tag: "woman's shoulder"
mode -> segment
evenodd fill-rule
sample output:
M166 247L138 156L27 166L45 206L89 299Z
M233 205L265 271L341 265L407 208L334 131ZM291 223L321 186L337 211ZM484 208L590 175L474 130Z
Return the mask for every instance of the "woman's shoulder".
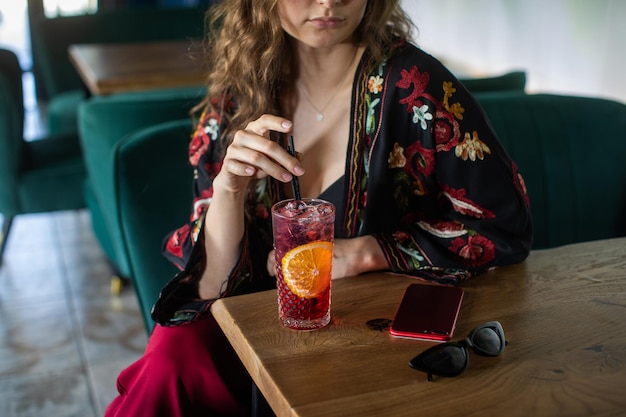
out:
M451 74L450 70L437 58L418 46L406 40L399 40L390 48L386 63L390 69L403 70L410 70L415 67L421 72L425 71L433 74L440 74L445 77L449 77Z
M415 44L408 40L399 38L389 47L389 54L391 59L411 58L416 59L428 59L433 57L424 50Z

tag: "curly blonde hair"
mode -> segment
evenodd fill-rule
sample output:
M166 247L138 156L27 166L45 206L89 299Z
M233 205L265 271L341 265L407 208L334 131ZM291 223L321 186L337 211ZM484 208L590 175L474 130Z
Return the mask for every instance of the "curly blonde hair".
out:
M212 104L219 111L224 109L223 101L233 97L237 104L233 113L221 111L223 119L229 122L221 138L229 144L235 131L244 127L250 121L265 113L280 114L280 94L291 91L296 68L292 65L294 54L286 33L282 28L278 12L278 0L223 0L207 10L206 23L205 55L208 67L207 94L203 101L196 107L196 111L203 110ZM414 28L413 24L400 6L400 0L368 0L363 19L354 34L353 44L366 46L372 66L379 63L396 38L410 39Z

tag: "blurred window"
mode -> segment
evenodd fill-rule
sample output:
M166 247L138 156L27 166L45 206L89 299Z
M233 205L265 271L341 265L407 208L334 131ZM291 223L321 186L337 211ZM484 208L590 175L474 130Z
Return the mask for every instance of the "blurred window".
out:
M98 0L43 0L44 10L45 16L51 18L58 16L79 15L91 13L95 13L98 8Z

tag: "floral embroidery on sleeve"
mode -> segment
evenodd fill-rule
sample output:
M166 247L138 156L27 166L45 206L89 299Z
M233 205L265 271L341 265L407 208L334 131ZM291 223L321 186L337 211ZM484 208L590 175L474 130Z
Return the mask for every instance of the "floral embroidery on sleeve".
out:
M429 176L434 172L436 163L435 158L435 150L425 148L421 141L416 141L406 149L406 158L409 163L404 167L406 172L415 178L419 178L420 174L427 178Z
M430 219L423 214L402 219L402 224L407 225L414 224L432 236L446 241L447 249L454 254L468 266L477 268L492 262L495 257L495 245L491 240L466 225L461 218L488 219L495 219L495 214L466 197L466 189L458 189L439 183L437 187L427 186L427 183L432 183L437 161L436 153L451 152L456 158L471 163L482 160L491 153L491 149L480 139L477 130L463 132L460 123L464 118L465 109L460 102L453 102L452 98L457 91L452 82L446 81L442 84L443 96L438 99L429 89L430 75L427 71L421 72L417 66L400 71L400 79L395 86L408 91L407 95L399 99L399 103L406 106L406 111L412 115L411 122L427 136L414 138L410 144L395 142L388 156L388 167L395 170L394 179L395 187L394 198L399 208L408 207L410 196L425 197L436 188L440 198L448 201L452 211L462 216L457 220L441 218ZM409 233L398 231L393 236L399 250L406 254L405 261L415 268L422 268L427 258L421 244ZM432 136L434 149L424 144L429 132Z
M177 257L182 258L183 254L183 244L189 235L190 229L190 224L185 224L174 232L166 242L166 250L170 253ZM179 268L183 268L179 264Z
M461 136L459 122L454 118L453 114L444 110L437 109L433 129L436 142L436 150L442 152L448 151L456 147Z
M404 89L408 89L413 86L412 90L408 96L400 100L400 104L407 104L407 112L412 112L413 107L421 105L420 97L424 96L426 88L430 80L430 76L427 72L420 73L418 67L414 66L408 71L406 70L401 70L401 80L397 82L397 86Z
M449 100L453 95L456 91L456 88L454 88L452 82L448 81L443 83L444 96L443 100L443 104L446 110L453 114L454 114L455 118L459 120L463 120L463 114L465 110L460 103L454 103L450 106Z
M527 206L530 206L530 201L525 183L525 182L522 176L519 172L518 168L514 161L511 161L511 166L513 174L514 183L516 187L523 197L524 201Z
M485 265L492 261L495 257L495 246L493 242L484 236L476 234L470 234L467 241L459 237L454 239L449 249L465 260L468 265L474 267L480 267Z
M208 124L207 121L208 117L205 110L200 117L201 122L197 124L195 131L192 135L191 141L189 147L189 159L190 163L193 167L197 167L200 157L205 154L208 148L210 139L209 136L210 130L206 128Z
M421 220L416 223L422 230L426 231L434 236L448 239L462 236L468 233L463 224L459 222L455 221L436 221L430 222L425 220Z
M449 199L452 204L454 210L459 213L468 216L478 218L487 218L492 219L496 217L494 213L489 210L482 208L471 200L465 197L467 191L463 189L454 189L445 185L442 185L443 191L442 193Z
M208 189L203 189L198 197L193 199L193 211L191 215L191 221L195 221L200 218L207 209L212 200L213 192L213 187Z
M370 75L368 79L367 88L367 92L365 99L367 107L366 126L366 134L370 135L374 132L376 123L375 116L375 109L381 102L380 97L376 97L384 90L384 79L382 76L385 63L384 62L378 67L378 71L376 75Z
M477 159L483 160L485 153L490 155L491 151L490 148L483 142L478 138L478 133L473 130L471 138L469 132L466 132L464 138L462 142L456 146L455 153L456 156L461 158L465 161L469 160L474 161Z
M400 146L398 142L395 142L393 148L393 149L390 153L388 160L389 168L403 168L406 163L406 158L404 155L404 147Z
M427 130L428 126L427 122L433 119L432 114L428 112L429 106L425 104L419 107L413 105L413 112L414 114L413 119L413 123L420 123L422 130Z

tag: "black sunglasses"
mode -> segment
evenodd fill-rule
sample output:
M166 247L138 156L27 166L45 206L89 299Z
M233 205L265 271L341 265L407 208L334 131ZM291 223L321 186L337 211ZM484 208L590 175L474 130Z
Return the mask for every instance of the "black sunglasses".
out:
M434 375L446 377L452 377L460 375L468 367L468 347L471 347L475 353L485 356L497 356L503 353L506 343L504 332L501 324L497 321L490 321L482 324L473 329L465 339L457 342L448 342L434 346L419 354L408 363L413 368L420 371L426 372L428 376L428 381L432 381Z

